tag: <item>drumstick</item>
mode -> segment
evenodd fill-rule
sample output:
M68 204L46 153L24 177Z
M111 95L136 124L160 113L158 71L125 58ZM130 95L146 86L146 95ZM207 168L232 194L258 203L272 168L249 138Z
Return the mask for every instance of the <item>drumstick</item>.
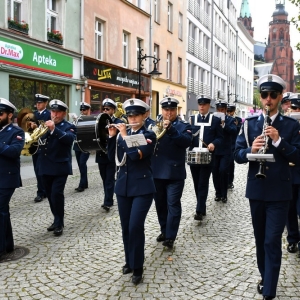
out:
M208 148L208 145L200 138L199 138L204 145Z

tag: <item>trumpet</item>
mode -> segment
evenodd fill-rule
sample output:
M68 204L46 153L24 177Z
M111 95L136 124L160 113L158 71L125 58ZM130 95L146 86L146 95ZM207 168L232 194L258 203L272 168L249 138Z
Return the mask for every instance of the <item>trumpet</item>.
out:
M124 124L126 127L139 126L142 124L140 123L132 123L132 124L118 123L120 124ZM118 124L116 124L112 123L107 125L106 124L105 128L109 128L113 127L117 128L117 126Z

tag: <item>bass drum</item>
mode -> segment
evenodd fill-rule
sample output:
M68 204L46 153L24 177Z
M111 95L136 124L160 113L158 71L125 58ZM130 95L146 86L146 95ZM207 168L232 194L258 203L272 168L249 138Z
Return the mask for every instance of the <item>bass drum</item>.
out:
M75 141L82 152L89 152L95 150L100 150L106 153L107 151L107 142L108 132L106 126L112 122L112 121L109 115L101 112L98 116L94 115L86 116L81 116L77 119L75 124L77 128L77 135Z

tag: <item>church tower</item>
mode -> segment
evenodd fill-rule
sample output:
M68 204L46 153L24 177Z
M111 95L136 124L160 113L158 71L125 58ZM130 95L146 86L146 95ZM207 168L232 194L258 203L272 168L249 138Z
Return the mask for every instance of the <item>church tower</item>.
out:
M244 26L248 31L253 38L253 33L254 29L252 26L252 18L250 12L248 0L242 0L241 8L240 13L240 17L237 19L242 22Z
M271 71L272 74L275 74L281 77L285 80L287 86L286 91L289 92L295 92L294 75L294 65L293 52L292 48L290 44L290 23L288 20L288 14L285 10L285 0L276 0L276 10L274 11L272 16L273 20L269 24L269 33L267 46L266 46L264 55L266 63L273 63Z

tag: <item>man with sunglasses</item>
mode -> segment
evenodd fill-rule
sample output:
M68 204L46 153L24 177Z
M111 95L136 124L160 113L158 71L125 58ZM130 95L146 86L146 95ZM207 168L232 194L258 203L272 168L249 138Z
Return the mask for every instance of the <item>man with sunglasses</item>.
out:
M288 115L289 115L291 108L291 102L290 97L291 97L293 93L289 92L285 92L287 93L284 93L281 101L281 107L283 114Z
M13 113L18 109L9 101L3 98L0 98L0 175L1 178L0 183L0 261L4 258L5 254L14 251L14 245L12 229L9 210L9 203L16 188L22 186L20 172L20 157L25 141L24 131L20 128L12 124Z
M87 164L87 162L88 158L89 160L90 153L82 152L79 147L75 140L73 148L74 152L75 150L75 155L77 163L79 168L80 174L80 180L79 185L75 190L79 192L83 192L84 190L88 188ZM80 116L84 116L88 115L91 107L90 104L89 104L85 102L81 102L80 105Z
M249 162L249 169L247 177L246 196L249 200L256 245L257 264L261 276L257 288L258 293L262 294L264 299L269 300L275 298L280 269L282 253L282 234L287 220L289 204L292 198L292 181L289 163L299 164L300 150L300 125L296 120L280 114L278 110L279 105L283 96L282 93L286 86L284 80L278 76L269 74L263 76L259 79L257 87L260 93L260 99L264 111L261 115L246 119L237 138L234 156L236 162L241 164ZM260 149L264 149L266 154L272 154L276 161L264 161L264 171L259 173L260 167L260 161L248 161L248 154L257 154ZM268 106L269 116L266 113L266 106ZM271 126L268 119L265 123L265 117L271 120ZM265 178L260 178L263 172Z
M114 203L113 198L115 182L115 175L116 167L115 160L111 161L106 153L101 150L96 151L95 163L98 163L99 172L103 183L104 195L104 200L102 206L103 210L108 212ZM103 113L108 114L111 118L113 124L124 123L121 119L116 118L114 115L115 111L117 108L117 103L111 99L107 98L103 100Z

